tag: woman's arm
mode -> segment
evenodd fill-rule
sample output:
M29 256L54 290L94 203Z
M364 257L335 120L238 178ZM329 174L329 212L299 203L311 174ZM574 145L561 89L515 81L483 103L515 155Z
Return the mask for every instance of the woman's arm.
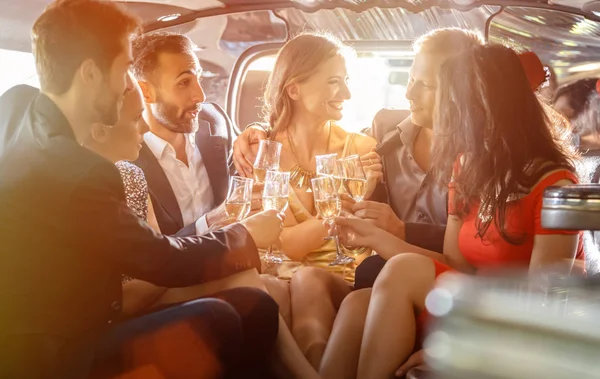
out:
M568 274L572 269L579 242L579 235L553 234L545 234L543 235L535 235L533 249L529 269L530 273L540 271L545 268L549 268Z
M415 253L423 255L441 262L459 271L467 273L474 273L476 269L466 261L460 252L458 245L458 236L463 222L457 216L449 215L448 224L446 228L444 243L444 254L439 253L410 244L402 240L388 232L375 226L367 220L356 218L349 218L341 217L336 219L336 225L340 227L339 233L342 243L352 246L365 246L373 249L380 255L387 260L396 255L406 253Z
M291 259L295 261L300 261L308 254L320 248L326 242L324 239L328 234L326 229L323 225L323 221L313 217L301 223L291 226L285 227L281 235L282 245L282 251Z
M533 246L532 255L530 261L529 272L536 272L541 270L550 266L554 270L558 270L567 274L571 271L576 255L579 243L579 234L566 234L554 233L550 230L543 229L541 226L541 214L543 198L540 194L535 208L535 221L536 229ZM564 179L552 184L554 186L562 186L575 184L570 180Z

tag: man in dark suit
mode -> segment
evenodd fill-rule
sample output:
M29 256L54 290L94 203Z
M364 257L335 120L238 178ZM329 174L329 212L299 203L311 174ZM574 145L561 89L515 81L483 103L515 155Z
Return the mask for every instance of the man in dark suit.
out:
M195 53L195 44L186 36L172 32L159 31L140 36L133 41L133 72L142 89L146 106L145 120L151 130L144 135L144 141L139 158L135 163L143 169L147 179L151 199L161 232L171 235L201 235L216 223L225 219L226 215L223 204L227 194L229 178L233 170L232 157L232 145L237 133L225 112L215 103L203 103L206 99L201 84L202 68Z
M116 124L124 93L132 87L127 71L132 60L130 38L139 28L139 22L113 2L98 0L60 0L51 4L35 23L32 32L34 54L42 90L17 122L18 135L0 159L0 299L3 309L0 319L0 378L87 378L94 365L107 376L121 372L148 369L167 377L184 372L194 377L220 377L224 374L239 374L233 369L240 369L245 377L254 373L238 366L238 358L249 353L264 360L277 337L278 308L272 299L258 290L239 289L217 295L222 299L202 299L124 322L121 318L122 273L165 287L188 286L225 277L234 273L261 266L256 247L267 247L277 240L282 227L281 219L275 212L265 212L202 237L175 238L157 234L127 208L121 176L113 164L82 146L89 136L93 123ZM247 336L259 334L255 341L246 341ZM249 312L244 313L236 307L241 303Z

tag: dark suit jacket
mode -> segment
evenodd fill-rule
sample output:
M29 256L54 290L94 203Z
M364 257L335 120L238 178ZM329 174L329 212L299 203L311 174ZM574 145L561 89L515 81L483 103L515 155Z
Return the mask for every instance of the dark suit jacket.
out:
M0 157L7 148L18 133L18 127L25 112L30 103L35 99L39 92L37 88L26 85L18 85L11 88L0 96Z
M391 159L397 159L396 150L402 143L399 132L396 127L403 122L410 122L410 111L406 110L388 108L384 108L377 113L373 121L372 134L378 143L377 152L381 155L384 166L384 182L390 182L389 178L399 174L386 166L385 161ZM445 232L445 226L439 225L420 223L405 223L405 227L406 241L411 244L441 253L443 250L443 244ZM393 189L386 186L387 192L391 190L402 190L400 189ZM395 133L389 133L395 130Z
M244 227L237 224L202 237L173 238L157 234L130 211L126 204L122 180L115 165L79 145L64 115L49 98L42 94L33 101L19 126L20 134L0 160L0 304L0 348L4 338L40 338L37 344L32 343L39 351L28 362L33 366L55 361L64 343L101 332L121 315L121 273L166 287L182 287L213 280L260 265L256 246Z
M234 127L230 119L221 107L213 103L204 103L199 116L199 128L196 134L196 145L200 151L208 174L208 178L197 178L201 180L209 180L211 185L215 204L220 204L225 200L228 189L229 177L233 174L234 168L232 155L233 151L233 142L239 133ZM164 171L154 155L144 142L139 158L135 162L144 172L148 185L150 196L161 232L168 235L187 236L196 235L195 223L184 225L182 215L173 190Z

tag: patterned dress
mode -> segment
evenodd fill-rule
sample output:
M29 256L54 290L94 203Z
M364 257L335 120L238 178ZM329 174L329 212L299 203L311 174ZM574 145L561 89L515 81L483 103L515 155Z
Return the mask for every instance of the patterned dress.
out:
M141 168L127 161L120 161L115 164L121 175L124 185L127 205L137 216L146 221L148 214L148 188L144 173Z
M142 169L132 163L125 161L120 161L115 163L115 164L119 171L123 181L126 197L126 201L129 208L140 218L146 221L148 214L148 186ZM133 279L123 275L123 283L124 283Z

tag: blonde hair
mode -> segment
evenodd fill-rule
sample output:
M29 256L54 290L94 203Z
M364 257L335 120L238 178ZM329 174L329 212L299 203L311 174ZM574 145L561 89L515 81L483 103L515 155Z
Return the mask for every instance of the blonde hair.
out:
M292 118L292 104L286 89L293 84L302 83L313 75L323 63L337 55L348 57L355 56L354 50L332 35L326 33L306 32L298 35L286 43L278 53L274 67L268 79L263 98L263 117L270 130L270 138L287 128Z
M472 30L457 28L443 28L434 30L422 36L415 41L413 45L413 51L416 53L422 53L437 54L445 56L451 56L461 52L479 46L485 45L485 40L479 32Z

